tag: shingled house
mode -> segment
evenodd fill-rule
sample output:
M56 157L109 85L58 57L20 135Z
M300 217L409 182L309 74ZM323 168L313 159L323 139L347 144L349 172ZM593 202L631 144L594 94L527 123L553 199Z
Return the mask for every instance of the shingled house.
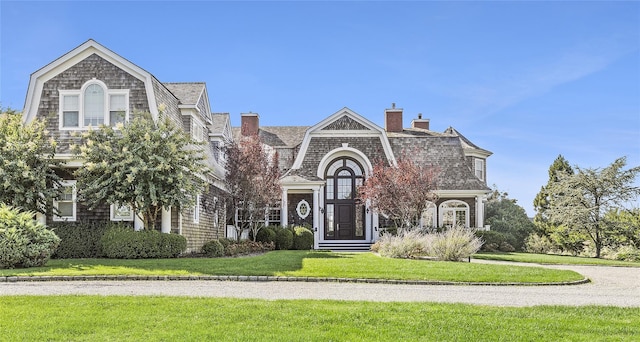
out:
M58 221L130 221L138 230L143 222L126 206L105 205L90 211L76 200L76 182L73 178L73 171L84 164L70 152L70 146L76 138L73 133L103 124L114 125L121 121L128 121L135 113L148 112L155 118L159 116L158 107L162 103L166 108L164 113L197 141L203 141L209 144L205 149L209 172L204 176L210 185L208 192L199 195L193 208L171 208L162 212L160 231L179 233L186 237L189 251L199 250L204 242L224 236L225 210L223 206L221 184L224 174L223 158L220 151L223 142L231 138L231 128L229 115L212 113L205 83L162 83L148 72L92 40L91 39L35 72L31 75L23 115L26 122L39 118L47 118L49 134L59 143L55 158L63 162L63 166L58 172L62 176L65 195L54 203L60 214L39 218L46 223Z
M43 222L94 220L127 221L139 229L141 224L129 208L105 205L90 211L75 199L76 185L72 172L84 164L70 152L69 146L75 139L72 133L102 124L111 125L145 111L157 117L159 104L166 106L165 113L195 139L209 143L206 150L209 173L204 176L210 184L208 193L200 194L193 208L172 208L162 212L160 231L182 234L187 238L189 251L197 251L205 241L222 237L234 230L225 230L226 214L222 199L224 192L224 144L243 135L258 134L264 143L277 152L283 173L281 207L272 209L265 218L265 223L281 225L304 224L315 230L315 249L367 249L377 239L384 224L382 217L349 194L370 175L375 161L382 160L392 165L398 157L406 155L423 164L439 168L438 198L422 216L422 224L430 226L463 225L469 227L484 227L484 201L489 191L486 182L486 160L492 153L475 145L452 127L441 133L429 130L429 120L419 117L412 121L411 128L403 128L403 110L394 106L384 111L385 128L378 126L365 117L345 107L312 126L288 126L280 127L260 126L258 113L241 114L241 127L231 128L229 114L212 113L205 83L162 83L148 72L92 40L89 40L31 75L23 114L26 122L39 118L48 118L48 132L58 143L57 159L64 163L59 171L65 180L65 196L54 202L60 214L41 218Z
M367 249L377 238L386 221L354 196L355 190L372 172L374 162L380 160L393 166L397 157L409 157L419 164L434 166L439 170L437 194L439 198L435 203L429 203L429 208L422 216L421 224L433 227L460 225L479 228L484 227L484 202L489 191L486 182L486 160L492 153L471 143L467 138L451 127L441 133L429 130L429 120L420 116L413 120L410 128L403 128L403 110L394 106L384 111L386 128L380 127L364 117L347 108L343 108L313 126L294 127L290 126L271 127L259 125L259 114L251 113L241 115L241 127L234 128L234 136L258 134L262 141L278 152L280 166L284 174L281 180L283 190L281 208L272 211L268 216L274 223L284 225L294 224L312 227L315 232L315 249Z

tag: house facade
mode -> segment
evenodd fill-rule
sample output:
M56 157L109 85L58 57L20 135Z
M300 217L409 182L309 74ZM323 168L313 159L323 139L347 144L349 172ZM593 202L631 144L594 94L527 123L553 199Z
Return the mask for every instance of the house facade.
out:
M428 119L415 118L409 128L403 128L403 110L394 105L384 111L385 127L380 127L365 117L345 107L312 126L260 126L258 113L241 114L241 127L231 128L229 114L212 112L205 83L162 83L148 72L91 39L31 75L23 114L25 122L46 117L50 136L58 143L56 158L63 163L58 172L63 177L64 195L53 203L60 213L39 217L43 222L124 221L139 229L142 223L128 207L105 204L90 211L75 199L77 190L73 172L84 165L69 149L77 138L75 133L103 124L112 125L130 120L136 113L147 112L158 119L160 104L164 107L164 113L195 140L204 142L208 174L202 175L209 183L208 192L197 196L195 207L163 209L159 231L183 234L188 240L188 251L198 251L206 241L224 237L234 230L226 229L226 224L233 221L224 205L224 144L245 135L258 135L263 143L278 153L280 167L283 173L281 206L270 210L264 219L267 224L308 226L315 232L315 249L366 249L375 242L386 225L384 217L357 198L355 189L370 176L375 163L381 161L393 166L400 157L408 157L421 164L439 169L437 199L422 216L421 224L434 227L457 225L479 228L484 226L484 202L490 191L486 184L486 160L492 153L477 146L451 127L443 132L430 131Z
M128 207L105 204L91 210L76 201L76 183L72 173L84 164L71 151L71 145L77 142L77 133L102 124L115 126L119 122L125 122L139 113L148 112L156 119L159 115L158 106L163 105L165 115L197 141L205 142L204 150L209 172L200 176L205 178L209 185L206 193L198 195L195 206L188 208L172 208L163 211L159 231L183 234L187 239L187 251L197 251L206 241L223 237L226 218L223 197L224 164L221 149L223 142L231 138L231 129L229 114L212 113L205 83L162 83L148 72L91 39L32 74L30 80L23 114L25 123L38 118L47 120L47 131L57 143L56 159L62 162L62 167L57 171L63 179L64 195L53 203L60 213L38 218L43 222L118 221L129 222L138 229L142 229L142 222Z
M316 249L345 249L350 250L367 249L378 239L380 232L389 226L386 219L357 198L356 189L371 175L374 163L381 161L388 165L395 165L397 158L409 158L418 164L434 167L438 172L437 190L438 200L429 204L419 223L424 226L439 227L459 225L476 228L484 228L484 203L489 192L486 182L486 160L492 153L475 145L452 127L441 133L429 130L429 120L420 116L412 121L411 127L403 128L403 110L394 106L384 111L385 127L380 127L361 115L345 107L312 126L297 127L289 126L272 127L259 125L259 115L254 113L242 114L240 127L234 128L234 137L257 134L262 142L278 152L280 166L284 175L281 180L282 190L281 207L268 215L275 218L275 223L283 225L304 225L313 229Z

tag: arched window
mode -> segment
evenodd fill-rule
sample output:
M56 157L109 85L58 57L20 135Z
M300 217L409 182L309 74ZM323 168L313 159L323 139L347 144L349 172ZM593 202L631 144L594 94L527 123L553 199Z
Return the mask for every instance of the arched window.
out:
M99 80L93 79L85 83L81 89L71 90L59 90L59 128L62 130L83 129L89 126L95 127L104 124L114 126L118 123L123 123L128 120L129 112L129 89L108 89L105 83Z
M356 161L348 157L343 157L333 160L326 169L324 177L326 181L325 190L325 239L339 239L348 240L365 238L365 218L364 214L365 210L365 205L357 199L357 188L364 184L364 168Z
M460 226L469 227L469 208L468 204L462 201L458 200L449 200L440 204L440 221L442 227L447 227Z

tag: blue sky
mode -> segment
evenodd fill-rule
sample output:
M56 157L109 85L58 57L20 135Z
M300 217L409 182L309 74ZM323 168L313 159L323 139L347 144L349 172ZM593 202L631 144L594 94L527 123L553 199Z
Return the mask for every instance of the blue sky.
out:
M239 125L240 112L258 112L262 125L312 125L346 106L383 127L383 111L394 102L404 110L404 127L419 113L431 120L431 129L441 132L451 125L478 145L495 153L488 159L488 184L495 184L533 215L532 200L548 179L547 168L560 153L573 165L596 168L607 166L618 157L627 156L629 166L640 166L640 2L249 2L177 1L46 2L0 1L0 105L22 110L30 74L91 38L155 75L162 82L206 81L213 111L231 113L232 125Z

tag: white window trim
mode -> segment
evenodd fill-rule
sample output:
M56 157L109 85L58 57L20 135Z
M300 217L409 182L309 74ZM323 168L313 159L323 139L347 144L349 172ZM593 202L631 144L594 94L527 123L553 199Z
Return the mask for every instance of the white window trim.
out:
M193 210L194 210L193 215L193 221L194 223L198 223L200 222L200 218L201 200L201 195L197 195Z
M420 228L425 228L430 227L432 228L437 227L437 208L435 204L435 203L428 201L426 207L424 211L432 211L432 221L429 225L425 226L425 222L423 222L421 214L420 219L419 225L420 223Z
M470 227L470 213L469 206L466 202L459 200L449 200L440 204L439 209L439 219L440 227L444 226L444 218L445 212L453 211L454 225L460 224L456 220L455 211L465 211L465 220L464 227ZM448 204L463 204L465 208L456 207L458 208L447 208Z
M484 182L485 178L485 159L475 158L474 172L476 176L477 177Z
M130 215L127 216L123 216L117 215L116 204L112 204L110 207L110 220L113 221L134 221L134 215L133 210L130 210ZM121 208L122 206L117 205ZM128 206L130 205L125 205Z
M205 141L204 137L205 133L205 127L203 123L193 115L191 115L191 125L190 129L192 138L196 141L201 142Z
M129 107L129 89L109 89L104 82L96 79L93 79L86 82L80 89L66 90L58 90L59 96L59 111L58 115L59 121L59 130L65 130L69 131L74 130L86 130L89 126L84 126L84 93L87 87L91 85L96 84L102 87L104 91L104 124L108 126L110 125L110 96L115 95L124 95L125 101L125 122L129 121L130 112ZM63 122L64 96L78 96L78 127L64 127Z
M77 191L76 186L76 180L63 180L60 184L60 186L65 187L72 187L72 216L58 216L54 211L53 216L53 221L60 222L65 222L63 221L71 222L75 222L77 217L77 210L76 195ZM58 204L60 201L54 199L53 205L56 210L58 209Z

